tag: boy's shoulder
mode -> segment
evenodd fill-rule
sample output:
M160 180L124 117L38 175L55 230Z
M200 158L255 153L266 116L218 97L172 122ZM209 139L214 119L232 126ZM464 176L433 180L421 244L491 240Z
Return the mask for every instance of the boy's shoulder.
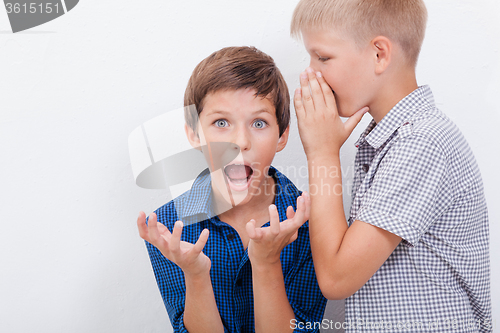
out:
M435 147L445 155L457 149L468 149L466 142L461 132L451 119L436 106L432 92L429 86L421 86L403 99L385 116L379 124L373 124L366 133L366 138L368 142L376 148L387 142L392 135L399 140L395 140L401 144L409 142L417 142L424 146L429 145Z
M457 155L463 156L472 155L471 150L463 134L455 123L442 111L434 105L424 108L416 113L410 120L411 131L414 140L418 140L425 144L435 147L441 152L444 157L448 158Z

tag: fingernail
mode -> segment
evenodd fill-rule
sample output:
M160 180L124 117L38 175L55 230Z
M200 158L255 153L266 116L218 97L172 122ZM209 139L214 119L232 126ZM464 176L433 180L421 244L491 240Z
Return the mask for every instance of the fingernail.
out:
M297 88L295 91L295 95L301 95L301 88Z
M316 72L316 76L318 77L322 77L322 76L321 72Z
M304 203L304 198L300 197L299 200L300 203Z
M309 73L313 73L313 69L310 67L309 67L305 70Z
M307 192L303 192L304 196L308 198L310 197L309 193Z
M275 205L273 203L272 205L271 203L270 208L276 210L277 209Z
M302 72L300 75L300 76L302 79L306 79L308 77L306 72Z
M182 221L176 221L174 227L179 228L181 228L183 225Z
M208 229L204 229L202 232L202 233L204 236L208 234L209 230L208 232Z

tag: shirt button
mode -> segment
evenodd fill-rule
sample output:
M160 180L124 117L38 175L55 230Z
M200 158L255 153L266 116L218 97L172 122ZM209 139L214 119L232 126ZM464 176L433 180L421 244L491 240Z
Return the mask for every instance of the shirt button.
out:
M363 164L362 167L364 172L367 173L369 169L370 165L368 164Z
M233 234L228 234L227 237L228 240L231 241L237 237Z

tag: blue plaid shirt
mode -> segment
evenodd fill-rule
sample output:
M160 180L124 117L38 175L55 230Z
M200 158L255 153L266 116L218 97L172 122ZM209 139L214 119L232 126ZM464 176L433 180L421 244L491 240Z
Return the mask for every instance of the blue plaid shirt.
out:
M211 269L210 274L216 301L225 332L255 332L251 264L246 250L236 230L230 225L220 220L211 208L211 177L207 169L198 176L190 190L155 211L160 222L166 225L171 232L176 220L185 222L181 240L195 244L204 228L209 229L210 235L203 251L211 260ZM280 256L287 296L295 315L297 323L302 321L305 325L296 325L296 331L309 332L318 332L323 315L326 303L317 283L310 249L308 221L298 230L298 238L283 250ZM157 248L146 242L155 275L162 297L175 332L187 332L183 320L185 297L185 282L183 272L177 265L165 258ZM286 207L291 206L296 210L296 200L301 193L288 178L271 166L269 173L277 182L275 201L281 221L286 220ZM190 218L200 222L189 224ZM204 214L207 219L200 219L200 214ZM270 226L268 221L264 226Z

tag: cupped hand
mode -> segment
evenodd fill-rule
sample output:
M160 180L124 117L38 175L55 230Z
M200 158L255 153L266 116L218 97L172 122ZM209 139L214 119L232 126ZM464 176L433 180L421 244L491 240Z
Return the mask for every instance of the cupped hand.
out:
M175 263L183 270L184 274L199 275L204 274L210 271L211 261L202 251L208 239L209 235L208 229L204 229L201 234L196 243L194 244L180 240L183 228L183 224L180 220L175 223L172 234L166 226L161 223L157 222L157 217L155 213L150 214L147 226L146 223L146 216L144 212L140 212L137 221L140 237L153 245L168 259Z
M332 90L320 72L315 73L310 67L305 72L301 73L300 80L301 87L295 91L294 102L298 123L300 137L306 154L308 158L324 155L334 154L339 152L341 147L368 110L366 106L355 113L345 122L342 121L338 113L336 102Z
M304 192L301 196L297 198L297 209L296 213L290 205L287 209L287 220L280 223L277 209L275 205L269 205L270 227L257 227L254 220L249 221L246 226L246 229L250 239L248 246L248 255L253 265L258 265L275 264L279 262L281 252L283 248L297 239L298 233L298 229L309 219L310 209L310 198L308 193Z

